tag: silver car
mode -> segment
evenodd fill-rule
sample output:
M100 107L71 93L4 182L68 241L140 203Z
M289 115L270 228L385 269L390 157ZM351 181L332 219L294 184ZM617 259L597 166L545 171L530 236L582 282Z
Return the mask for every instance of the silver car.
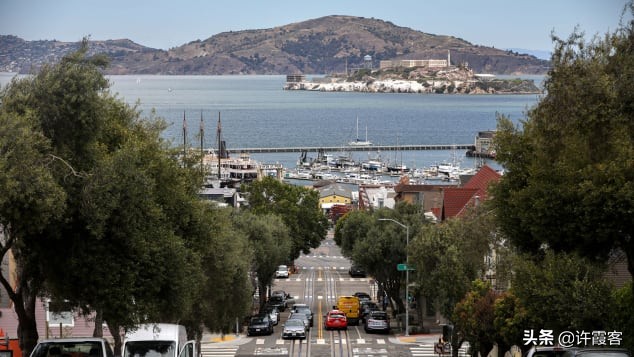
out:
M305 324L302 320L298 319L290 319L286 321L283 327L282 335L282 339L292 339L296 338L305 339L307 334L307 328Z
M306 329L310 329L310 319L309 317L306 313L302 312L292 312L289 317L288 320L298 320L302 321L305 325Z
M366 332L377 331L387 333L389 333L390 327L390 322L388 316L386 312L380 311L372 311L366 316L365 320L365 324L364 328Z

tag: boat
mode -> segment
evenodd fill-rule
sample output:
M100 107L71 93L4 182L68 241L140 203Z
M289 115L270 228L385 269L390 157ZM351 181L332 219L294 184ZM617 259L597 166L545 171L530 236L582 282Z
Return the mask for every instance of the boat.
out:
M356 139L357 140L348 142L349 147L350 146L371 146L373 142L368 141L367 134L367 125L366 128L366 137L364 141L359 139L359 119L357 115L356 122Z
M230 187L237 188L243 183L249 183L259 179L261 176L260 164L249 157L248 153L242 153L236 158L230 157L226 148L226 144L221 137L221 129L220 112L218 118L217 129L218 147L215 149L211 148L206 150L202 149L204 137L202 118L201 113L201 145L202 163L205 174L205 187Z

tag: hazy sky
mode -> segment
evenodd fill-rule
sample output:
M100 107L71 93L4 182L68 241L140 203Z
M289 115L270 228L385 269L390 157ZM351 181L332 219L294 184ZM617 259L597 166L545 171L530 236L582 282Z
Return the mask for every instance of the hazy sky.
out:
M393 1L321 0L308 1L292 0L235 0L231 1L193 0L0 0L0 34L17 36L27 40L44 40L77 41L90 34L92 40L101 40L127 38L142 45L155 48L168 49L199 39L203 40L221 32L269 28L329 15L351 15L386 20L398 25L433 34L450 35L461 38L475 44L500 48L521 48L531 50L551 50L553 46L550 38L551 30L561 37L567 37L577 25L586 35L586 40L595 34L604 34L617 28L624 8L628 0L400 0Z

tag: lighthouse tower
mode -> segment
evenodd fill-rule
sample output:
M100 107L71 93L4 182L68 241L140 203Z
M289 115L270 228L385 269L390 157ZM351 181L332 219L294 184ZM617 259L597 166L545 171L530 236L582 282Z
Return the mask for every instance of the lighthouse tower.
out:
M447 67L449 68L451 66L450 51L451 50L448 50L447 59Z

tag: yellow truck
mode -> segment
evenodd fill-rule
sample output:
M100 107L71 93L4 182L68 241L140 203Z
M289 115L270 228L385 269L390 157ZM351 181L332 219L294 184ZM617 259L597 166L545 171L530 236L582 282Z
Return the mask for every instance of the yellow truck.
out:
M343 311L346 315L349 325L358 325L360 318L360 301L358 297L354 296L339 296L337 300L337 309Z

